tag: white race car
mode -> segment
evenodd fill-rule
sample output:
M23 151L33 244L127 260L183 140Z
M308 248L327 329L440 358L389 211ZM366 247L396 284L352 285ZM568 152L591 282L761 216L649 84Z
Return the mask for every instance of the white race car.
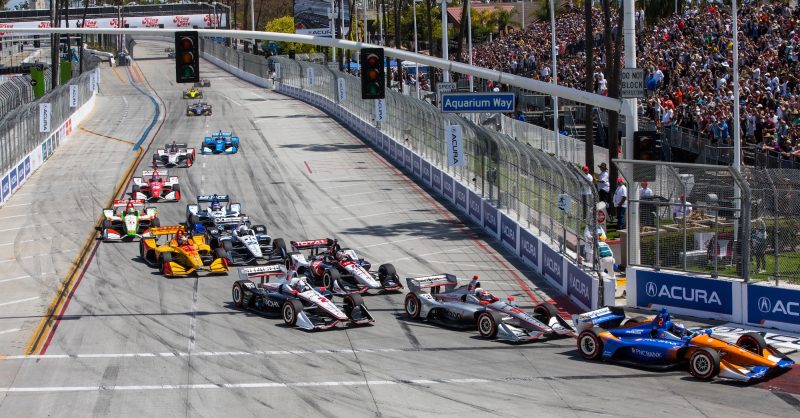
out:
M206 228L215 226L217 220L230 217L239 217L245 215L241 212L241 203L230 203L230 197L227 195L201 195L197 196L197 203L207 202L211 203L205 208L201 208L199 204L189 204L186 209L187 225L192 228L199 224ZM227 205L223 205L223 203L228 203Z
M162 148L157 150L153 157L153 167L182 167L187 168L192 166L195 158L195 148L187 148L187 144L183 143L178 143L174 142L171 144L167 144Z

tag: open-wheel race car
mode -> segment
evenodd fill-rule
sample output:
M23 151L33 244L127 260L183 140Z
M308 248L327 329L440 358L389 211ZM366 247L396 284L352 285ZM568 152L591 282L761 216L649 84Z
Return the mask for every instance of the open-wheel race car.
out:
M203 98L203 94L202 90L196 87L191 87L188 89L183 91L183 99L201 99Z
M248 216L215 217L213 226L205 227L201 224L189 225L196 231L205 231L208 241L212 248L221 248L225 251L229 264L243 264L260 263L264 264L275 263L284 264L287 254L286 246L282 238L273 239L268 233L265 225L251 225Z
M208 154L234 154L238 152L239 148L239 137L234 135L230 132L219 131L210 135L210 136L204 138L201 144L201 154L207 155Z
M197 195L197 204L188 204L186 208L186 224L192 227L199 224L207 228L215 226L217 221L224 218L245 216L242 210L241 203L230 203L230 196L214 194L212 195ZM201 207L199 203L209 203L205 208Z
M162 167L182 167L187 168L192 166L195 158L195 148L187 148L187 144L183 143L177 143L173 141L171 144L165 144L163 148L159 148L153 156L152 166L155 168Z
M187 105L186 114L188 116L212 116L212 105L205 102L197 102L192 104Z
M214 250L207 244L203 235L190 235L182 225L150 228L150 237L141 239L140 256L148 265L158 267L161 273L168 277L183 276L194 274L227 274L229 269L224 252L220 249Z
M287 267L295 269L299 275L304 276L312 283L324 286L332 290L335 294L358 293L364 293L371 289L382 291L398 291L403 288L393 264L384 264L380 265L377 272L372 271L370 262L358 256L353 249L341 248L336 240L329 238L289 242L292 248L287 261Z
M313 288L303 279L279 264L239 269L240 279L233 284L232 291L233 302L237 308L246 309L269 316L280 316L286 325L303 329L308 331L329 329L341 324L348 324L354 326L373 324L374 320L359 294L345 295L342 305L337 305L331 300L333 296L330 291L324 288ZM257 279L258 283L253 282Z
M688 330L681 324L673 321L665 307L655 317L641 317L627 318L621 307L606 307L597 310L574 316L574 322L579 332L577 344L580 353L585 359L610 361L642 367L664 369L685 365L693 376L702 380L711 380L717 376L738 381L750 381L763 379L786 370L795 362L767 343L762 335L756 332L745 333L733 344L713 336L711 330Z
M405 299L405 311L410 319L422 320L457 329L477 329L481 337L516 342L569 337L574 335L574 329L560 316L554 305L543 303L535 306L530 314L518 307L512 296L503 301L482 289L476 275L468 284L459 286L455 275L443 274L432 276L406 279L409 291Z
M139 200L152 201L180 201L180 186L178 177L174 176L169 176L166 170L160 172L156 169L152 170L144 170L141 177L134 177L132 180L132 189L131 194L132 198Z
M103 210L104 219L97 228L100 233L100 238L105 241L114 241L133 240L137 238L146 237L150 236L150 231L152 227L158 227L160 223L157 213L157 207L147 207L144 200L114 200L112 207ZM118 210L125 207L123 211Z

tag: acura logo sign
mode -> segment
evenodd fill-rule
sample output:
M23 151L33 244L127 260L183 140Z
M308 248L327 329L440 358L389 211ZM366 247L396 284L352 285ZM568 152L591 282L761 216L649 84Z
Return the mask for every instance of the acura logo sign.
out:
M645 287L645 291L648 296L651 297L655 297L657 294L657 287L655 283L653 282L648 282Z
M765 313L770 312L772 308L772 304L769 298L765 297L760 297L757 302L758 309L763 313Z

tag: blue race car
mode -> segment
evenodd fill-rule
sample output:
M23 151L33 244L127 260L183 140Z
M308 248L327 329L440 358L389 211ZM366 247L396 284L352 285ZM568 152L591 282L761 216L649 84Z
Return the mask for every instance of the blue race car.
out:
M186 116L212 116L212 107L210 104L202 102L195 102L197 103L187 105Z
M755 332L745 333L733 344L713 336L711 330L688 330L681 324L673 322L665 307L654 317L637 317L629 319L620 307L607 307L575 316L575 326L580 333L577 342L579 352L585 359L611 361L639 366L664 369L685 364L693 376L704 381L719 377L745 382L764 379L788 370L795 362L767 343L762 334Z
M233 136L232 133L220 131L212 134L210 137L205 137L201 145L201 154L234 154L238 152L239 148L239 136Z

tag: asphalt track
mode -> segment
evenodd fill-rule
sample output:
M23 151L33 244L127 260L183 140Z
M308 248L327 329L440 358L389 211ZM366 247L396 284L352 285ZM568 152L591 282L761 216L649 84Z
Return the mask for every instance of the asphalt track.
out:
M571 339L516 346L478 339L476 332L459 332L407 320L402 312L403 294L366 296L366 302L377 319L375 326L310 333L284 327L280 321L233 309L229 292L235 276L167 279L139 261L137 245L100 243L52 337L32 356L24 356L19 346L3 345L6 354L0 362L0 416L424 416L798 416L800 399L793 394L719 382L698 382L684 371L654 372L580 360ZM196 145L208 131L233 129L241 138L242 152L232 156L199 156L194 167L170 171L180 177L184 202L158 204L162 225L185 220L185 204L196 194L229 193L253 220L267 225L272 236L292 240L335 236L376 263L393 262L403 277L450 271L464 278L479 273L484 288L501 296L515 295L524 307L548 298L519 264L509 262L498 251L327 115L298 101L249 85L204 62L203 72L213 83L204 93L214 108L213 117L188 117L162 44L143 42L137 45L141 73L140 88L158 93L166 108L156 144L174 140ZM53 160L69 166L46 165L37 177L73 175L112 166L117 176L88 200L80 193L62 203L81 214L83 230L77 228L73 242L79 249L101 206L135 154L118 140L91 141L107 161L89 165L83 155L56 154ZM131 129L141 132L153 113L148 100L139 94L133 111L140 125L120 124L118 108L100 105L87 123L108 137L131 138ZM28 183L20 193L36 194L68 179ZM133 92L117 79L120 97ZM30 319L22 327L29 330L39 319L28 312ZM33 210L24 225L44 218ZM3 325L13 317L0 305ZM57 214L50 213L50 222L58 222ZM146 154L140 172L150 160Z

